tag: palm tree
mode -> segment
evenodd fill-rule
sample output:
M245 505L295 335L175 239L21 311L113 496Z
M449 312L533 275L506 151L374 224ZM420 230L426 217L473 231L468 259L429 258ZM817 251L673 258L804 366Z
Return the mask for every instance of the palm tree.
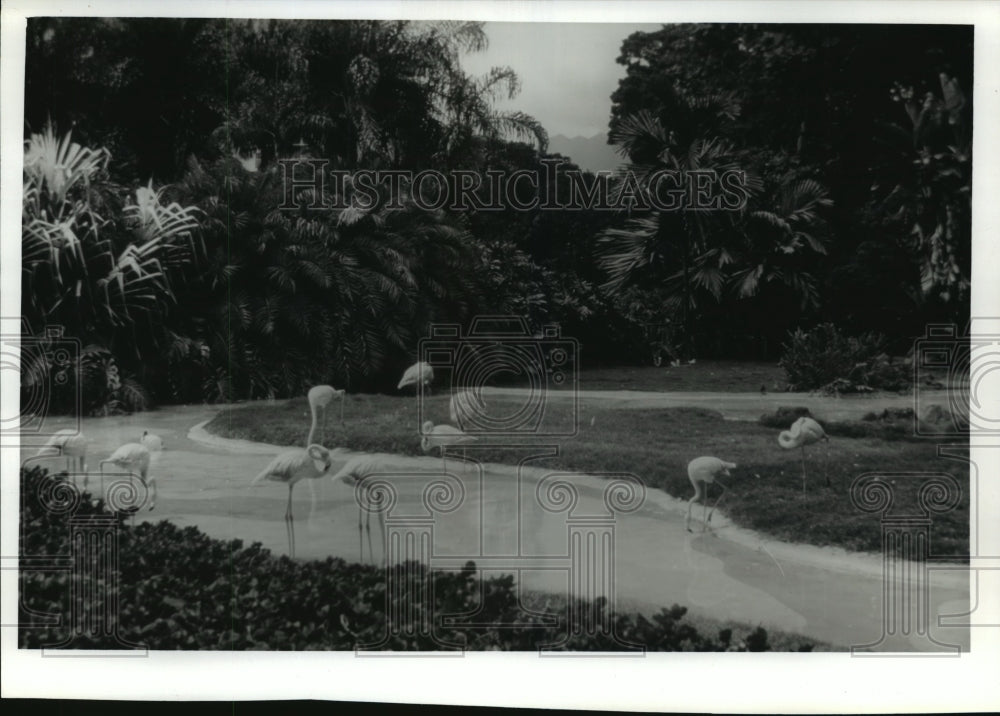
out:
M297 394L319 381L355 387L377 375L392 357L407 354L430 320L462 320L475 302L477 282L464 268L472 263L464 226L443 212L419 211L408 198L409 187L404 184L403 209L386 209L387 200L366 211L350 206L352 187L348 183L346 197L317 196L317 204L350 208L284 210L269 208L280 205L282 188L277 167L261 172L249 172L234 158L203 166L195 161L180 188L192 197L200 197L205 214L204 231L209 259L206 269L191 295L190 320L204 326L199 343L207 348L212 367L207 376L209 392L218 397L262 397ZM178 335L192 335L196 330L194 323L178 327Z
M753 297L766 285L776 283L787 287L804 308L816 305L818 295L807 257L825 254L829 231L821 212L832 204L825 189L813 180L786 176L775 190L764 194L762 181L751 172L744 173L748 204L734 211L688 209L673 211L657 211L627 219L623 228L605 229L599 242L600 262L609 276L605 288L618 289L631 281L654 281L668 291L663 309L666 316L680 314L682 354L692 350L692 317L703 299L720 302L729 286L738 300ZM711 169L717 175L740 169L737 152L723 140L695 138L686 147L678 145L676 135L664 129L659 120L646 111L621 120L610 137L624 156L646 159L626 165L642 189L658 171L669 170L683 176L695 170Z
M784 178L771 199L762 199L759 203L773 208L748 211L737 245L731 251L726 261L734 267L731 279L737 297L741 299L756 296L763 286L772 283L783 285L798 299L803 310L817 306L819 297L816 283L809 266L809 258L826 255L831 232L822 213L833 204L824 187L812 179L796 180L792 175Z
M511 68L496 68L480 78L467 76L460 65L461 54L484 50L488 42L481 22L399 22L365 21L308 22L294 21L251 22L234 25L231 41L232 64L242 70L232 78L228 116L214 134L227 153L260 148L265 169L277 156L288 155L301 140L308 144L316 156L329 159L338 168L366 167L425 168L463 161L479 142L499 137L535 140L543 149L548 140L543 127L527 114L495 110L495 100L512 97L519 91L519 81Z
M652 211L647 215L629 218L623 227L604 230L599 241L600 263L608 274L605 289L618 289L641 274L654 277L670 289L671 298L665 308L668 312L680 311L684 352L690 351L692 338L691 313L697 309L699 288L719 299L723 284L722 271L729 258L724 252L714 256L710 251L721 244L723 237L734 233L739 212L686 208L674 211ZM695 138L687 146L679 145L676 134L665 129L658 118L645 110L617 122L609 138L623 156L631 159L620 175L633 183L619 182L618 192L629 190L649 191L651 181L657 173L668 171L685 178L691 170L712 170L718 175L739 169L734 150L724 140ZM747 189L758 189L759 183L751 176Z

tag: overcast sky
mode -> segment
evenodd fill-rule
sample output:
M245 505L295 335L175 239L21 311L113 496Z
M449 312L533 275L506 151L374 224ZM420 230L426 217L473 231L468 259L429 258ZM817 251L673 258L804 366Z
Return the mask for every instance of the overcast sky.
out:
M570 23L505 23L487 22L484 29L490 40L487 51L465 55L462 61L467 71L480 76L494 66L511 66L521 79L522 91L513 101L501 104L497 108L518 109L537 118L551 135L588 136L607 131L611 105L610 96L626 69L615 61L619 54L622 42L631 32L657 30L661 25Z

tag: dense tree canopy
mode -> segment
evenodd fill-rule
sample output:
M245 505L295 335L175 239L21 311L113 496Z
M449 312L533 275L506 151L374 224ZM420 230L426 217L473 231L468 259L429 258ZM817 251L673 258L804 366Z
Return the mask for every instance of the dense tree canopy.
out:
M517 97L521 79L503 66L476 78L462 71L461 56L487 46L482 23L101 18L33 18L28 22L25 106L26 160L23 235L25 313L34 327L59 322L79 334L98 368L164 401L294 395L318 380L366 390L392 386L391 373L415 357L416 343L432 321L464 321L478 312L525 314L533 325L556 321L584 344L583 361L646 361L649 326L671 322L690 356L775 357L789 330L831 321L852 330L882 331L901 352L928 320L965 322L969 310L972 30L966 27L830 25L673 25L623 38L620 61L627 71L612 97L609 138L631 171L610 188L638 202L627 210L517 208L422 208L418 186L380 187L382 204L362 210L332 203L322 210L282 209L282 158L322 159L330 170L387 169L535 173L541 180L516 189L522 203L596 186L593 174L549 176L552 161L573 159L547 154L547 130L523 112L497 110L497 100ZM684 173L742 171L743 201L725 211L644 208L643 182L663 171ZM343 199L359 189L349 182L326 189Z
M832 206L823 216L832 230L827 259L817 263L804 254L793 269L813 275L818 293L805 306L830 319L907 338L930 318L963 321L968 312L968 285L971 237L968 219L970 212L972 28L963 26L863 25L670 25L651 33L635 33L624 41L619 61L628 71L612 98L612 143L635 114L646 111L666 129L674 147L685 147L698 138L714 137L735 147L735 161L781 189L765 204L779 215L794 192L822 187ZM645 161L641 149L628 148L633 161Z

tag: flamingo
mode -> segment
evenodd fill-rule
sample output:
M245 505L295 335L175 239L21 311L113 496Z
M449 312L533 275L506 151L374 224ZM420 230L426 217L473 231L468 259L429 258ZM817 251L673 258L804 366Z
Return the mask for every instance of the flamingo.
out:
M805 495L806 487L805 447L821 440L829 442L829 438L817 421L809 417L800 417L794 422L789 430L781 432L778 438L779 445L786 449L801 448L803 493ZM825 475L828 488L830 485L829 476Z
M312 423L307 438L306 447L313 444L322 444L325 440L328 406L333 400L339 398L341 406L341 423L344 423L344 404L346 391L342 389L336 389L328 385L319 385L310 389L307 395L312 416ZM316 510L317 496L314 482L309 480L308 484L310 492L311 506L310 516ZM323 426L321 440L316 443L315 436L318 425L318 413L322 409L323 419Z
M144 431L140 443L150 451L151 455L155 455L163 450L163 442L160 437L147 431Z
M485 404L480 397L478 393L468 389L459 389L452 395L449 405L449 413L451 422L457 424L460 429L464 429L464 417L470 416L476 414L482 414L485 410Z
M478 440L475 436L468 435L453 426L445 424L434 425L433 421L426 421L422 426L422 433L421 448L425 453L429 453L435 448L439 448L442 457L444 471L447 472L446 455L446 447L467 444Z
M688 474L696 493L689 502L685 524L687 530L692 532L690 525L692 508L695 502L700 502L703 506L703 532L706 528L716 507L724 494L726 487L718 480L719 476L730 476L730 470L735 469L738 465L710 456L703 456L691 460L688 465ZM708 512L707 503L708 485L714 482L719 484L723 491L716 500L711 512Z
M104 465L110 463L128 472L130 476L138 474L143 485L152 488L152 498L148 510L154 510L158 494L155 476L149 477L149 470L152 452L162 450L162 442L158 437L144 433L141 443L127 443L119 447L107 459L100 461L101 481L101 491L104 495Z
M318 424L318 413L322 409L323 417L323 428L320 445L325 439L328 406L335 399L339 398L341 407L340 420L343 425L344 419L344 412L345 390L341 389L336 389L329 385L321 385L312 387L308 392L308 399L312 416L312 424L307 439L307 445L315 444L315 434Z
M335 482L340 481L353 487L360 483L368 476L388 472L380 458L369 455L359 455L352 458L335 474L330 479ZM375 560L372 545L370 526L371 509L369 510L364 523L364 528L368 538L369 551L373 564ZM362 506L359 501L358 508L358 523L360 558L363 562ZM385 518L383 512L379 511L378 514L383 537L383 550L385 543ZM366 490L366 499L371 506L370 492Z
M318 479L327 473L332 464L329 450L319 444L311 444L306 449L298 448L284 452L275 457L251 482L252 487L267 479L288 484L288 499L285 517L290 556L295 557L295 546L294 525L292 509L292 495L295 484L303 479Z
M424 362L418 362L407 369L404 373L396 389L401 389L407 386L412 385L416 386L423 385L429 388L434 378L434 374L432 366L428 363Z
M67 473L73 472L71 466L77 466L84 477L84 489L88 484L88 476L86 470L85 459L88 446L88 442L81 432L71 429L58 430L36 453L36 457L46 456L51 457L66 457Z

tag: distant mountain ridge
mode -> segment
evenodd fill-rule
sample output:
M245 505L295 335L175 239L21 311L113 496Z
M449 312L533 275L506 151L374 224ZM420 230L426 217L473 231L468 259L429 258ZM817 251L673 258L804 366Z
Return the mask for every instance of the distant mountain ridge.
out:
M607 133L600 133L589 137L575 136L570 138L560 134L550 136L548 149L549 153L557 153L569 158L577 165L592 172L604 170L614 170L624 161L607 142Z

